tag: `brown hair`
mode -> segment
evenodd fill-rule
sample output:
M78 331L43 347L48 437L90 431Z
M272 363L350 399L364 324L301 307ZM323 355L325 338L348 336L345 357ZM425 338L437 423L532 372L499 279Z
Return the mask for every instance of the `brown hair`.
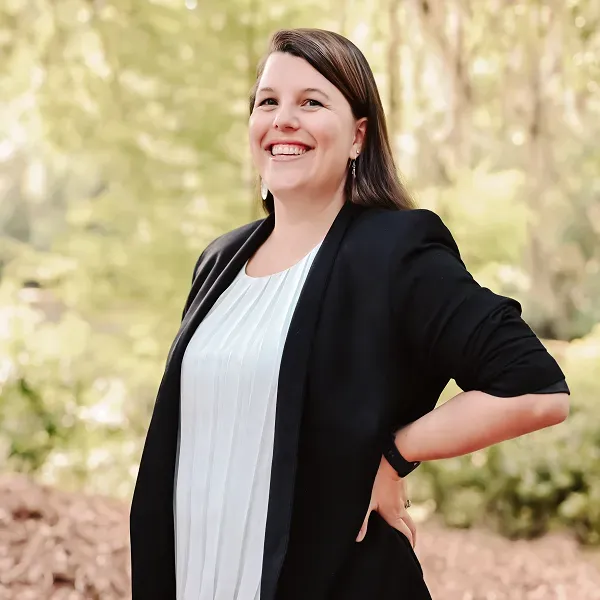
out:
M346 198L359 205L399 210L414 208L414 203L400 179L395 165L389 140L383 107L372 71L362 52L349 40L339 34L324 30L304 28L278 31L272 36L268 52L258 66L256 83L250 97L250 114L253 111L258 83L262 75L267 58L274 52L286 53L303 59L339 89L350 105L355 119L367 118L367 126L365 140L359 157L356 161L356 178L347 176L345 186ZM274 210L273 198L270 191L262 206L269 214Z

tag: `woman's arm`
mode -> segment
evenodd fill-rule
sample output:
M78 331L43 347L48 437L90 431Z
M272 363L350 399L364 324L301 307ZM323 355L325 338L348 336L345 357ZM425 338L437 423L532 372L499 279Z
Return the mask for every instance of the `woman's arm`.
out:
M567 418L569 410L569 397L567 393L529 394L508 398L495 396L479 391L468 391L459 394L440 406L398 431L396 435L396 446L407 461L427 461L460 456L543 428L561 423Z
M447 402L406 426L397 432L395 442L399 451L408 462L422 462L464 455L512 438L563 422L569 414L569 393L548 393L528 394L515 397L498 397L479 391L468 391L457 395ZM406 535L414 548L416 540L416 526L405 509L406 491L404 482L386 460L382 458L373 489L370 506L356 541L362 541L366 534L369 515L374 509L391 525Z
M465 267L453 237L438 216L423 209L401 214L410 224L397 239L390 277L394 323L405 357L416 372L432 378L442 386L452 378L464 392L437 408L421 405L417 398L410 400L403 423L410 422L396 435L396 444L401 455L410 463L463 455L563 421L568 413L568 390L562 370L521 316L521 305L513 299L498 295L479 285Z

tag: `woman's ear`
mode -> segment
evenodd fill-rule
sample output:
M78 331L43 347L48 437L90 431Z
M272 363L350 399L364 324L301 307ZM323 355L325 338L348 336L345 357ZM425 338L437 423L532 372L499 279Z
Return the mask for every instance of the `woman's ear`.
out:
M356 122L355 127L355 132L353 144L350 159L355 159L358 153L362 151L364 145L364 141L366 136L367 124L367 118L363 117Z

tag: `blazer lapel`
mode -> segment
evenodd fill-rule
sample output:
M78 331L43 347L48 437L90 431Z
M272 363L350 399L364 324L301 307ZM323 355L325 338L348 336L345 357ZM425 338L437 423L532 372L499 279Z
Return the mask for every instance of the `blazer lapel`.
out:
M205 317L220 296L231 284L243 266L266 240L274 228L274 215L269 215L250 235L210 286L207 292L203 293L198 290L182 323L181 327L171 348L166 367L168 369L170 361L177 356L180 362L186 347L198 326Z
M284 347L279 373L273 458L261 584L261 600L274 600L280 573L286 554L291 522L298 445L310 351L323 295L343 237L355 214L359 211L360 207L347 202L339 212L314 260L304 285L292 318Z

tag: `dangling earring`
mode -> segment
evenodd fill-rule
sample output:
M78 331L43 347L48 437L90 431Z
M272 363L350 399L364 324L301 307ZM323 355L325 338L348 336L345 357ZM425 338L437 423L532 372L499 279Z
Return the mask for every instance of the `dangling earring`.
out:
M264 180L261 177L261 196L263 201L266 201L269 191L267 186Z
M356 161L358 158L360 151L357 150L356 157L356 158L352 160L352 174L353 178L356 178Z

